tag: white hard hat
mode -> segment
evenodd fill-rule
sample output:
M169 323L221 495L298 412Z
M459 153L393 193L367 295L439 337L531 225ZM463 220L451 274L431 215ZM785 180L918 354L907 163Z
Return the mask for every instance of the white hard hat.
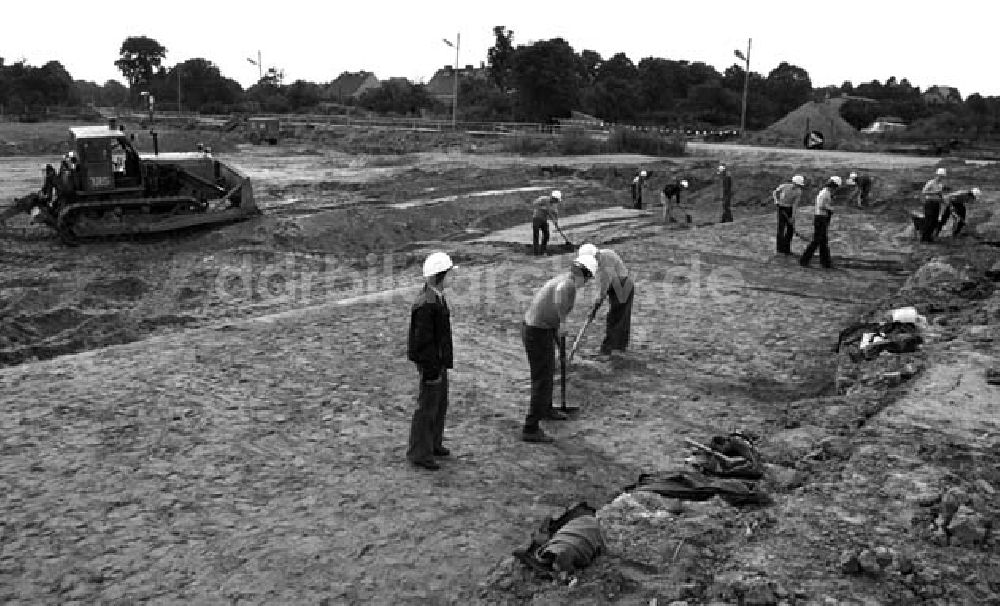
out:
M720 164L718 168L718 172L721 173L725 171L726 170L726 166L722 164Z
M596 257L598 252L598 248L594 245L590 243L586 243L580 247L578 252L579 256L589 256Z
M76 158L76 156L75 151L71 150L66 153L66 157L69 158Z
M842 178L840 177L835 175L830 178L830 182L834 183L836 186L840 187L842 184Z
M805 180L803 176L801 175L794 175L791 180L792 183L799 186L804 186L805 184Z
M449 255L443 252L434 252L428 256L423 265L423 277L431 277L455 267Z
M975 187L970 190L972 195L977 199L981 197L981 190L977 187Z
M640 176L642 177L646 177L647 175L647 171L643 170L640 172Z
M586 277L592 277L596 275L598 270L598 264L596 260L593 256L585 255L579 255L574 261L574 265L584 269L590 274Z
M562 196L562 195L561 191L557 190L555 190L551 192L551 197L556 200L561 200Z
M947 171L944 167L940 167L935 171L936 176L945 176L947 175Z
M857 177L858 176L856 172L851 172L849 176L850 179L856 179Z
M687 180L681 180L680 182L680 186L683 188L687 189L689 185Z

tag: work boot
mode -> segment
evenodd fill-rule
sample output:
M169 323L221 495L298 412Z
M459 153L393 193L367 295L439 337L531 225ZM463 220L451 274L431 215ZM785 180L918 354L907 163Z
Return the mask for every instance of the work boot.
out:
M553 408L548 411L543 419L552 420L567 420L567 415L558 410Z
M526 429L522 431L522 440L531 443L551 443L555 440L550 436L546 434L541 428L536 428L532 430Z
M450 450L445 447L441 446L433 449L433 455L440 457L446 457L451 454Z
M427 460L425 461L411 461L412 465L423 468L429 470L437 470L441 468L435 461L431 460Z

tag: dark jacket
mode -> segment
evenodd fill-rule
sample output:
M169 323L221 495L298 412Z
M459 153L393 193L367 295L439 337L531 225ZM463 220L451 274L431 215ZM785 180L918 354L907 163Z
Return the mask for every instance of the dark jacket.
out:
M408 359L416 363L424 373L434 376L442 369L453 368L452 336L450 322L450 312L444 299L436 294L432 289L425 285L417 297L411 309L411 316L408 340Z

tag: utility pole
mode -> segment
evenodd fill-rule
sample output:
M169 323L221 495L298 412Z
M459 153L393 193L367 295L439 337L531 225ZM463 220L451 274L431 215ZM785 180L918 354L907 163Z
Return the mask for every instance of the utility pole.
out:
M750 72L750 52L752 39L748 39L748 44L745 56L739 49L734 51L735 56L745 61L746 65L745 72L741 119L740 132L740 136L741 138L745 136L745 129L748 91L748 87Z
M261 53L258 49L256 62L253 58L247 58L247 61L252 64L258 66L259 72L259 78L258 83L263 77L263 71L262 66Z
M179 115L182 112L181 99L181 73L180 64L178 64L176 69L177 71L177 111Z
M452 129L456 131L457 119L458 82L459 66L460 34L460 32L456 34L456 41L454 45L447 39L442 40L449 46L456 48L456 58L454 68L453 103L452 120Z

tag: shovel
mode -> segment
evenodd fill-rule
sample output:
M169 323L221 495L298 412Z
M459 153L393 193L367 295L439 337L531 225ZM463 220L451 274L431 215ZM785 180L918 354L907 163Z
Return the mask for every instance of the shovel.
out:
M564 413L571 413L579 411L579 407L567 407L566 402L566 343L564 335L557 338L560 352L560 367L561 389L561 411Z
M558 224L554 223L553 224L558 233L565 239L565 244L571 247L575 247L575 245L565 234L561 229Z

